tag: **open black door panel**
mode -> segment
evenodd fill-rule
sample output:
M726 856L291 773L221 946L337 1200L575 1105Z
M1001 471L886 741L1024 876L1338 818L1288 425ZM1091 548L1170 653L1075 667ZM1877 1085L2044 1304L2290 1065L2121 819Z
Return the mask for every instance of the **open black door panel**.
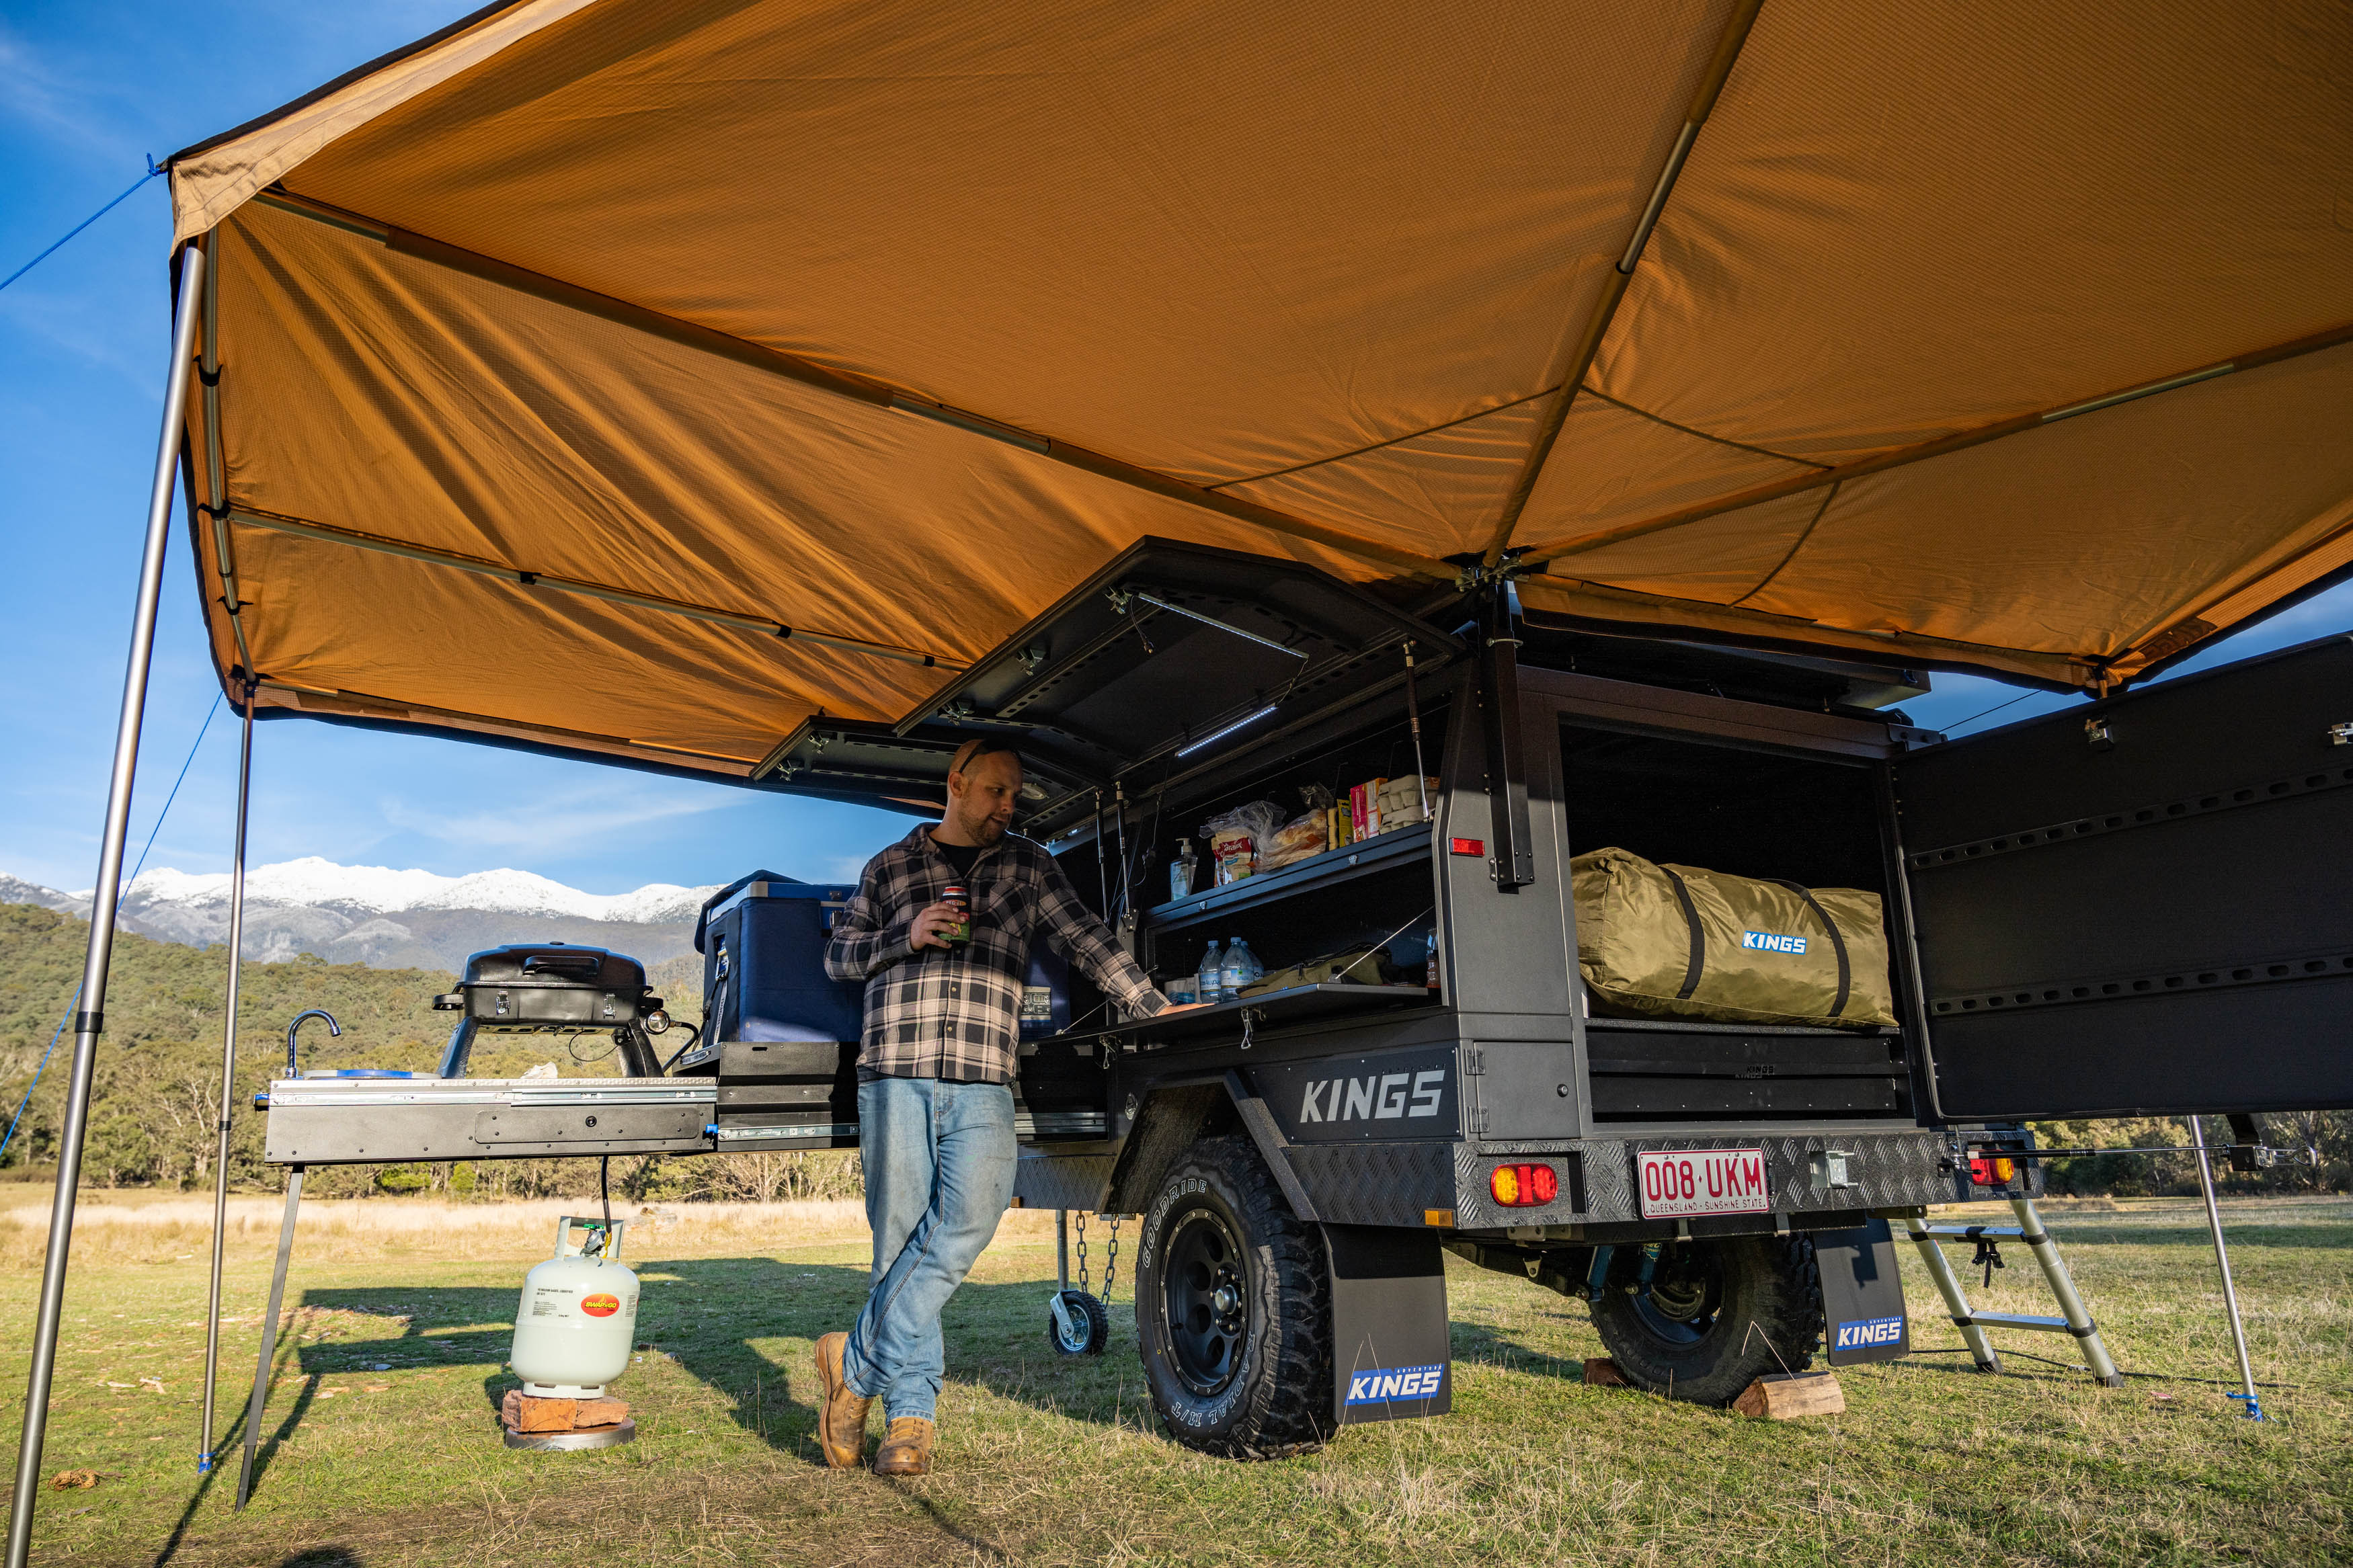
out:
M2337 637L1904 756L1893 771L1938 1112L1947 1120L2326 1109L2353 1106L2353 639Z
M763 775L837 794L866 790L877 803L915 807L942 796L948 760L963 741L984 734L1018 742L1030 775L1018 830L1048 837L1085 818L1099 791L1146 763L1162 764L1245 726L1271 729L1397 668L1398 645L1413 641L1425 669L1441 666L1459 649L1454 638L1354 585L1298 562L1146 537L1120 555L892 725L815 720L802 725L764 764Z

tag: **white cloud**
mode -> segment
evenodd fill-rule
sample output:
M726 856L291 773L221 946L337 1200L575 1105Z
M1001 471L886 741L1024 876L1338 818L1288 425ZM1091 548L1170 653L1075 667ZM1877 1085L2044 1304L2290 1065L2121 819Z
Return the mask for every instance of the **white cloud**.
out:
M397 796L379 801L379 816L391 826L438 843L470 850L518 854L544 850L553 828L573 842L590 842L659 822L693 816L742 803L715 786L690 795L629 779L590 783L549 794L511 808L477 808L455 813L420 808Z

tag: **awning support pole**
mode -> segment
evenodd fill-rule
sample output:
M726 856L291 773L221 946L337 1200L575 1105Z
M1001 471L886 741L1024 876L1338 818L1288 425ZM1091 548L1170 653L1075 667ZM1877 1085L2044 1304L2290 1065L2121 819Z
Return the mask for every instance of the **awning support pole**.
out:
M249 1499L259 1443L259 1432L265 1407L292 1245L297 1226L305 1167L297 1163L290 1168L283 1217L253 1387L248 1404L243 1444L243 1456L232 1511L240 1512Z
M2202 1131L2201 1117L2195 1115L2187 1117L2198 1164L2203 1199L2221 1281L2223 1296L2242 1384L2243 1392L2225 1394L2228 1398L2242 1401L2244 1416L2254 1421L2263 1420L2250 1359L2218 1206L2211 1161Z
M1482 557L1490 570L1503 562L1524 510L1541 478L1552 450L1630 283L1636 267L1702 129L1713 110L1755 23L1764 0L1736 0L1715 51L1686 111L1685 121L1623 251L1591 307L1559 383L1559 390L1546 409L1514 485L1505 501Z
M198 1473L209 1473L214 1458L216 1386L218 1363L227 1175L230 1150L242 947L242 927L254 707L257 688L249 674L245 688L230 893L230 910L227 946L229 960L224 1005L225 1015L216 1166L216 1181L200 1449L197 1463Z
M1406 701L1415 759L1417 793L1425 824L1430 823L1431 819L1416 683L1412 639L1407 639L1403 645Z
M5 1552L5 1568L26 1568L37 1496L76 1194L85 1143L97 1040L102 1026L106 986L121 891L120 882L172 511L172 489L182 437L205 270L204 253L189 247L182 250L178 295L159 443L153 468L142 558L93 899L69 1080Z

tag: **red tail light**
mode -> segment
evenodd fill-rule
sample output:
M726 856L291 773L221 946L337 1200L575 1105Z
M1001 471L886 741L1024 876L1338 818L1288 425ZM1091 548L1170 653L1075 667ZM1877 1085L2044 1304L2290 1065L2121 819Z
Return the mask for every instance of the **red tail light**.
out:
M1503 1206L1541 1206L1553 1203L1558 1197L1558 1174L1552 1166L1539 1163L1497 1165L1491 1173L1491 1193L1497 1204Z
M1970 1163L1970 1178L1973 1184L1982 1186L2007 1186L2016 1180L2019 1170L2018 1161L2005 1155L1991 1155L1980 1153L1972 1156Z

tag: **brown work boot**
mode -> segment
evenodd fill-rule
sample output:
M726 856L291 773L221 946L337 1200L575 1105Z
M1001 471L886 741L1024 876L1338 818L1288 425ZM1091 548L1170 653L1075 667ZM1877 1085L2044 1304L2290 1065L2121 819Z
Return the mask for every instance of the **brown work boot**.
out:
M822 1387L818 1416L818 1436L828 1468L855 1468L861 1462L871 1397L859 1395L849 1387L843 1364L848 1335L839 1331L825 1334L815 1343L814 1357Z
M922 1476L930 1473L932 1454L936 1434L935 1423L926 1417L902 1416L890 1419L886 1436L879 1447L873 1467L877 1476Z

